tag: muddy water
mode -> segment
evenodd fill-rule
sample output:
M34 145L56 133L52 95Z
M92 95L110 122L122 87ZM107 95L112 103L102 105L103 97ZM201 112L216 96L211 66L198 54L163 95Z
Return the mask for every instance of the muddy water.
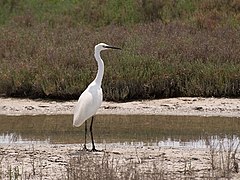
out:
M203 148L207 147L209 143L222 140L226 141L230 140L239 141L240 133L240 118L212 117L171 116L127 115L99 115L95 117L94 126L94 136L96 143L118 143L152 145L177 147L181 146ZM79 128L72 127L72 115L58 115L50 116L40 115L38 116L0 116L0 144L7 143L48 143L52 144L59 143L63 144L82 143L84 142L84 125Z

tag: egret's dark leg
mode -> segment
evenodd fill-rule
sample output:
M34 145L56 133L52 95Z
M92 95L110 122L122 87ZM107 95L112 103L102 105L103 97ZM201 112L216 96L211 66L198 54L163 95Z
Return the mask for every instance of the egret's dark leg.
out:
M87 119L85 122L85 138L84 145L83 149L86 150L87 150L86 144L87 134Z
M90 129L91 138L92 142L92 151L99 151L97 150L96 150L94 142L92 129L93 125L93 123L94 115L91 120Z

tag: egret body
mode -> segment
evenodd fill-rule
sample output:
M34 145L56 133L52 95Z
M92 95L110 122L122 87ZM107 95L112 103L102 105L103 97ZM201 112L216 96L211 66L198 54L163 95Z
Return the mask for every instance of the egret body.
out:
M86 142L87 126L87 122L86 120L92 117L90 128L91 137L92 141L92 151L96 151L93 138L92 129L94 115L95 115L98 109L101 105L103 99L103 95L101 85L103 77L104 71L104 63L100 55L101 50L114 49L121 49L116 47L110 46L104 43L99 44L95 46L95 51L94 56L97 62L98 67L98 71L96 76L95 78L80 96L76 105L75 104L73 122L73 126L78 127L82 125L85 121L85 140L84 147L86 150Z

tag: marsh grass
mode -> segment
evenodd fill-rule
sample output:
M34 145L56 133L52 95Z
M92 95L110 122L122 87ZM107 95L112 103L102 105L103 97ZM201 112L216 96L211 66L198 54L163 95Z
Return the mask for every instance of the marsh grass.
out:
M163 179L171 176L166 174L161 166L157 165L157 161L149 164L148 168L141 169L141 163L143 162L133 159L125 163L126 159L124 157L120 158L115 158L108 153L104 153L102 156L98 156L86 153L82 153L77 156L72 158L71 159L69 165L67 168L67 179L111 179L115 180L120 179L132 179L130 180L139 179ZM163 158L159 158L159 162L163 162ZM178 175L173 177L179 177Z
M237 138L229 139L227 142L223 137L223 139L217 142L213 143L211 143L209 147L210 147L211 171L211 176L214 177L225 177L229 179L231 178L232 173L237 173L239 172L239 168L238 163L236 156L239 149L240 142L239 141Z
M92 0L91 2L84 0L79 1L77 0L72 1L68 0L60 1L56 0L37 2L39 1L21 0L2 0L0 3L0 10L1 14L0 19L0 24L15 23L26 26L32 26L36 23L41 22L47 22L50 27L54 27L59 24L66 24L70 26L83 25L88 25L96 27L105 26L110 24L131 25L136 23L151 22L158 20L164 23L174 22L179 20L185 23L190 23L200 28L214 28L220 25L225 24L232 26L239 26L239 10L240 4L238 0L219 1L215 0L198 0L194 1L188 0L171 1L165 0L146 0L138 1L126 0L123 2L119 0L112 0L104 1Z
M35 26L30 29L20 27L16 28L4 27L0 34L1 39L0 44L1 60L0 73L0 92L9 96L32 97L43 97L63 99L76 99L79 95L94 78L97 70L96 63L93 57L93 46L98 42L104 41L122 47L123 51L113 52L103 52L102 55L105 60L105 76L103 82L104 100L124 101L136 99L159 98L182 96L193 96L238 97L240 93L240 67L239 63L240 51L240 45L238 40L240 37L240 31L226 27L219 28L211 31L205 30L198 30L195 28L174 23L173 24L163 25L160 21L148 24L140 24L127 29L121 26L109 26L101 28L97 32L85 27L71 28L65 28L61 26L53 29L46 29L43 25Z
M101 41L124 48L121 52L102 52L105 63L105 75L103 83L104 100L125 101L139 99L160 98L182 96L194 96L239 97L240 91L240 70L239 64L240 51L239 10L240 4L237 0L223 1L204 0L200 1L167 1L163 0L125 1L126 2L112 0L108 1L52 1L36 2L25 0L18 1L14 0L5 1L1 2L0 30L0 93L9 96L40 98L77 99L79 95L94 78L97 70L93 55L93 46Z

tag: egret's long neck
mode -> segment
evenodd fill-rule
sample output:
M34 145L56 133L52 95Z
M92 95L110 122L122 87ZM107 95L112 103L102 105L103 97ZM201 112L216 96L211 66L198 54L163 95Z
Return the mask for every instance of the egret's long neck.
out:
M100 56L100 52L99 51L95 51L95 54L94 55L97 62L98 67L98 71L95 79L95 82L101 86L102 78L103 80L104 69L104 65L103 61Z

